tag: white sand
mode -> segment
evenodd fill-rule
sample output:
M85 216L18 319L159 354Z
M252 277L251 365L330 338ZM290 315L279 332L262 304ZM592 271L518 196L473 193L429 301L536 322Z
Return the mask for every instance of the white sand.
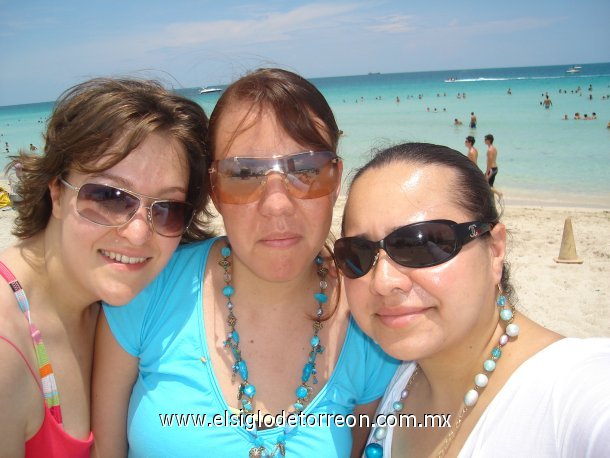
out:
M512 278L518 297L517 308L543 325L564 335L576 337L610 336L610 211L603 208L585 208L591 201L580 202L582 207L569 208L546 206L514 206L509 199L502 219L510 234L508 260L512 268ZM553 261L560 251L564 224L566 217L571 217L577 256L583 260L583 264L560 264ZM0 210L0 249L15 241L10 231L15 213L12 209ZM335 209L333 228L334 234L338 235L344 200L340 198ZM218 228L223 226L219 217L216 222Z

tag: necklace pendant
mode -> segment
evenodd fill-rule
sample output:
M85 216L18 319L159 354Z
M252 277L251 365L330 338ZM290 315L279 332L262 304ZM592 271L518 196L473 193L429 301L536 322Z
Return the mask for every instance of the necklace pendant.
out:
M262 447L254 447L250 449L249 454L249 458L261 458L266 455L265 454L265 448L261 446Z

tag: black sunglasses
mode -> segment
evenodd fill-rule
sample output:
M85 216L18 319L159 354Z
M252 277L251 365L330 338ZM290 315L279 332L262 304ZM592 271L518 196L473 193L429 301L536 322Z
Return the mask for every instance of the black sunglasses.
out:
M474 221L459 224L449 220L433 220L415 223L398 228L379 241L375 242L359 237L346 237L338 239L334 246L334 255L338 266L346 277L353 279L366 275L376 263L380 249L384 249L392 260L402 266L414 268L420 268L433 266L444 263L457 255L463 246L478 237L491 231L495 223Z
M76 209L80 216L91 222L102 226L113 227L119 227L129 223L141 206L148 210L148 221L154 231L159 234L166 237L179 237L187 230L193 216L193 206L188 202L158 199L120 188L103 184L87 183L79 187L71 184L60 177L60 182L67 187L77 192ZM146 206L143 202L149 203Z

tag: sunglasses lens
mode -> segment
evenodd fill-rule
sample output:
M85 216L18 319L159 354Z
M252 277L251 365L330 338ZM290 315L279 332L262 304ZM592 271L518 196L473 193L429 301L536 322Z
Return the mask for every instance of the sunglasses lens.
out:
M430 222L422 222L403 227L388 235L385 239L385 249L393 260L401 265L409 267L424 267L436 265L446 261L455 254L457 247L456 237L452 227L444 223Z
M377 252L374 244L367 240L355 237L343 238L336 241L334 248L334 253L337 264L346 277L353 279L361 277L367 273L371 269Z
M162 235L171 237L174 236L180 236L188 225L192 217L192 206L185 202L163 201L154 203L151 208L153 225L155 231Z
M320 197L330 194L336 187L340 178L336 155L331 152L308 152L275 158L249 158L237 157L215 162L211 178L216 198L223 203L238 204L254 202L260 198L265 184L270 176L277 172L285 176L284 181L291 195L299 199L311 199Z
M80 188L77 198L77 210L79 214L90 221L104 226L117 227L127 223L140 208L140 198L124 190L101 184L87 183ZM192 207L188 202L158 201L151 206L151 215L153 228L160 235L171 237L180 236L188 225L192 217L193 211Z
M140 203L140 199L120 189L105 185L88 183L82 186L78 192L77 203L77 210L83 217L97 224L108 226L116 226L121 225L127 222L139 208Z

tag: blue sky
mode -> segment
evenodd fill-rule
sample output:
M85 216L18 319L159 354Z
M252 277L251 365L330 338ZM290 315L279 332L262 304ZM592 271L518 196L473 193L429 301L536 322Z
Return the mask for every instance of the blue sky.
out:
M339 76L377 72L404 72L474 68L610 62L610 0L513 0L500 2L493 0L422 1L418 0L361 0L325 2L286 0L237 1L225 0L108 0L104 1L48 0L0 0L0 106L54 100L63 90L90 77L126 75L157 78L174 87L190 87L229 82L246 71L259 66L274 65L294 70L307 77Z

